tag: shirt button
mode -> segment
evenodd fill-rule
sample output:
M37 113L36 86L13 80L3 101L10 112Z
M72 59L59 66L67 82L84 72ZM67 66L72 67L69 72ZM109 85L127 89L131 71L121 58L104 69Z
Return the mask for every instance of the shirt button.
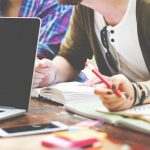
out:
M111 42L115 42L115 40L113 39L111 39Z
M112 35L114 32L114 30L111 30Z

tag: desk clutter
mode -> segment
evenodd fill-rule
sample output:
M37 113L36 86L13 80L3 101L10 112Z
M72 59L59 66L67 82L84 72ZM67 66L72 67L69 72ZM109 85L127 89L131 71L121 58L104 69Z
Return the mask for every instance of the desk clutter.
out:
M41 142L42 145L46 147L53 148L55 147L60 148L81 148L85 150L89 149L90 148L92 150L98 150L101 146L101 142L105 140L107 136L107 134L106 133L97 131L93 129L92 128L102 124L102 122L98 120L86 120L72 126L70 126L68 131L65 131L55 132L45 137Z

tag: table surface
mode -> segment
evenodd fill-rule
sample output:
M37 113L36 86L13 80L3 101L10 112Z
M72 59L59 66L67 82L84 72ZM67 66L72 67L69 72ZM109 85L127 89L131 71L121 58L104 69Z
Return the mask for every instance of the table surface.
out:
M80 121L87 120L87 118L76 115L66 111L62 106L59 106L54 103L49 103L41 101L35 100L31 100L31 101L28 113L24 115L0 122L0 127L5 127L16 126L20 125L33 124L46 123L53 120L58 121L60 121L68 125L72 125L76 123L79 123ZM117 127L105 123L98 127L98 131L102 131L107 133L108 134L108 138L104 141L102 142L102 146L101 150L150 150L150 136L145 134L140 133L130 130L123 128ZM41 145L41 140L49 133L45 133L47 134L33 135L16 137L6 138L0 138L0 149L3 150L27 150L36 148L36 150L44 150L48 149L46 148Z

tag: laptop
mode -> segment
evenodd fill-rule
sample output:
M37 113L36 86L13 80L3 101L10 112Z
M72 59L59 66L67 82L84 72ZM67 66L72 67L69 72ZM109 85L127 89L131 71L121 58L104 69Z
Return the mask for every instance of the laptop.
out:
M37 45L40 26L40 19L38 18L0 18L0 121L5 119L26 113L28 110L29 105L31 88L34 69L34 65L36 54Z

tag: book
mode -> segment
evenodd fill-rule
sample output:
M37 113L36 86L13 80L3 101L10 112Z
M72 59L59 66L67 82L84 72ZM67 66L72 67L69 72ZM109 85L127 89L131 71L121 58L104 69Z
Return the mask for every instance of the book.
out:
M94 119L99 119L111 124L115 124L114 125L123 127L138 131L143 133L150 134L150 122L147 121L150 119L150 115L140 115L140 117L137 117L138 115L135 116L138 118L129 117L125 117L124 113L122 116L122 114L123 112L116 114L112 112L106 113L103 108L104 106L101 107L102 109L102 111L96 109L100 109L100 103L101 104L103 103L95 102L85 102L87 103L65 104L66 111L67 110L68 110L79 115L89 118ZM147 109L150 107L148 106L146 109ZM141 107L138 107L139 111L140 110L139 108ZM150 113L150 110L149 111ZM134 113L135 115L135 112Z
M98 96L94 94L94 87L87 86L83 86L79 85L82 83L75 81L71 82L65 82L52 85L47 87L41 88L37 88L32 90L31 95L31 97L37 98L42 97L42 98L47 100L56 102L61 104L72 103L81 103L89 101L99 101L99 97Z

